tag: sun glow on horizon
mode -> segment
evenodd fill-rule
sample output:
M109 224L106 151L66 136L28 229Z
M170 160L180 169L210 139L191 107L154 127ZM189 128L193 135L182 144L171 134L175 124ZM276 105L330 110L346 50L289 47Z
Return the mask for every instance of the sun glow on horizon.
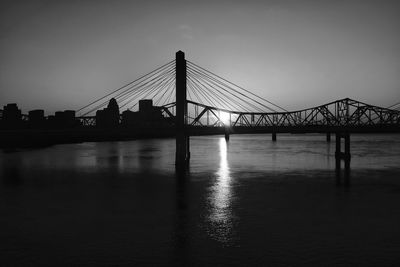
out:
M219 115L220 119L221 122L225 125L229 126L230 124L230 114L226 112L220 111Z

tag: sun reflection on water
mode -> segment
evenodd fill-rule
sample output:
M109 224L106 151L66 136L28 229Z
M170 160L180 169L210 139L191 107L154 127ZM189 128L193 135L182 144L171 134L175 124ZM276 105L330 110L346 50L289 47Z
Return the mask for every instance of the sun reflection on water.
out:
M219 153L220 157L219 168L216 174L216 180L211 187L211 191L209 197L210 211L209 220L211 228L209 232L212 237L221 242L227 244L232 240L233 225L232 204L232 182L228 163L227 154L228 147L224 138L219 139Z

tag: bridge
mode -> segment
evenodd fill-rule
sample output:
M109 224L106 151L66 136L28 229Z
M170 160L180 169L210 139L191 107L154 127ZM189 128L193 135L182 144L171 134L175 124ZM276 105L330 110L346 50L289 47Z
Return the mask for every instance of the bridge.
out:
M79 117L83 124L92 125L95 121L95 117L89 115L107 104L108 99L112 97L120 104L120 108L136 109L139 99L153 99L154 103L158 105L164 116L170 118L175 122L176 138L176 166L185 166L190 159L189 142L190 136L202 134L224 134L227 140L230 134L253 133L271 133L273 142L277 140L277 133L326 133L327 141L331 141L331 134L336 134L336 168L340 169L340 161L345 160L345 170L349 170L350 164L350 133L367 133L400 132L400 102L388 108L371 105L347 98L338 100L318 106L301 110L290 111L237 85L190 61L186 60L183 51L178 51L174 60L96 100L78 110L83 115ZM344 139L344 151L342 152L341 139Z
M98 123L101 113L112 98L114 107L107 106L116 112L117 116L114 133L126 131L118 127L124 119L124 112L133 113L139 109L140 101L151 100L156 111L160 113L165 120L159 121L151 127L144 125L132 125L137 128L151 128L171 134L176 137L176 167L184 169L190 158L190 135L223 134L228 141L230 134L255 133L271 133L273 142L277 140L277 133L326 133L327 142L331 140L331 133L336 135L336 169L340 170L341 159L345 161L345 171L350 169L350 133L389 133L400 132L400 103L387 107L380 107L347 98L338 100L318 106L294 111L290 111L233 83L222 77L186 59L183 51L177 51L175 59L89 103L76 111L80 115L74 119L79 121L80 129L97 129L97 132L84 132L86 137L103 131ZM344 139L344 149L342 152L342 139ZM23 119L28 119L28 115L23 115ZM125 136L129 136L132 132L128 131ZM142 135L148 133L144 131Z

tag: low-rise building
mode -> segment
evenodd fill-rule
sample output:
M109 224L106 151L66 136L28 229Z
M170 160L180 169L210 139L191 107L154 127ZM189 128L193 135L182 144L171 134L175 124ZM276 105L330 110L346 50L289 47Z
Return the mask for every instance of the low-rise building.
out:
M134 127L150 127L159 126L165 124L167 120L162 114L161 108L153 105L152 99L145 99L143 100L139 100L139 111L135 112L128 110L122 112L122 120L121 124L125 126Z
M22 121L22 116L21 111L18 107L16 103L10 103L3 107L2 118L2 123L7 127L17 127L21 125Z

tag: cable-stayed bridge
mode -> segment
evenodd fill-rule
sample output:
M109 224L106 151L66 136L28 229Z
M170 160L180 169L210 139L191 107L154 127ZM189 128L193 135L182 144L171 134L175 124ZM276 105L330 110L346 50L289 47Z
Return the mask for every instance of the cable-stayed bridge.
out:
M94 125L97 121L94 112L106 106L110 98L114 98L119 105L120 113L124 110L138 110L138 102L142 99L151 99L165 117L170 119L175 130L176 142L176 165L185 166L190 159L189 144L189 139L191 135L224 133L228 140L231 133L272 133L272 140L276 140L276 133L326 133L329 142L331 133L336 134L336 168L340 171L340 161L344 159L346 174L350 166L350 133L357 133L400 132L400 103L385 108L368 104L348 98L338 100L318 106L295 111L290 111L233 83L222 77L190 61L186 60L183 52L176 52L176 59L167 63L129 83L90 103L77 111L82 114L79 118L83 125ZM341 139L344 139L344 152L342 152Z
M318 106L295 111L290 111L235 84L185 59L184 74L185 78L184 85L184 105L185 111L184 122L187 128L212 127L222 127L240 130L263 130L282 132L333 132L346 129L352 132L372 132L397 131L400 124L400 103L386 108L368 104L348 98L338 100ZM95 112L100 109L106 107L110 98L115 98L119 105L120 112L127 110L138 110L138 102L142 99L152 99L155 106L160 108L165 117L176 118L177 102L177 81L176 76L177 64L174 60L125 85L77 110L80 114L79 118L84 125L96 125Z

